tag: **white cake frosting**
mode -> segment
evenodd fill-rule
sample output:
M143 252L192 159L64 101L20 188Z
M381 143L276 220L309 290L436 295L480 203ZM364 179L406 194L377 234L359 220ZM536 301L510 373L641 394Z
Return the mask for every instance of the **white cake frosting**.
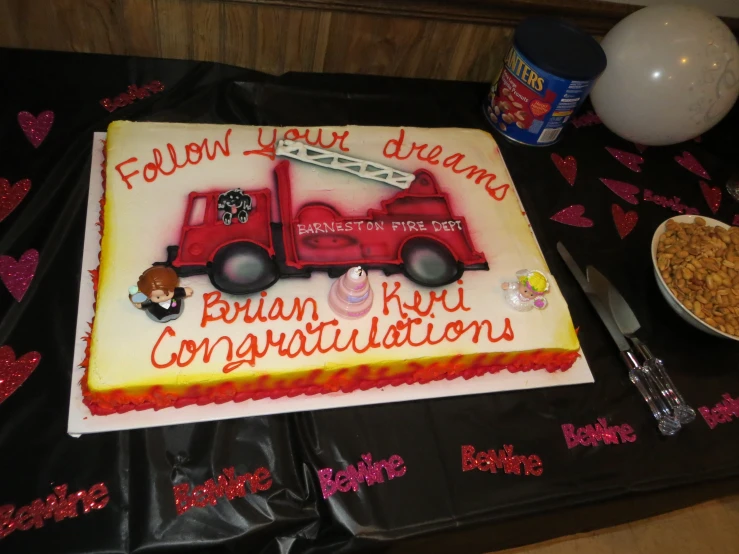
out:
M490 353L553 350L577 351L578 344L566 304L540 252L497 146L490 135L479 130L372 127L324 128L320 129L116 122L109 127L107 148L106 197L98 294L91 346L87 384L91 391L104 392L135 387L209 385L241 379L306 371ZM381 269L365 268L375 297L368 314L357 320L337 318L328 305L328 294L334 279L324 271L314 270L309 278L281 278L262 293L233 295L216 291L207 275L181 276L180 286L194 290L179 318L164 324L151 320L133 306L127 293L150 264L167 260L167 246L179 244L190 192L270 189L272 201L269 217L274 224L282 221L274 167L288 159L292 216L308 203L326 204L347 218L365 218L409 185L408 176L420 169L429 171L447 196L453 219L439 222L431 215L408 213L408 222L425 221L425 229L442 236L464 226L476 251L483 254L489 269L466 270L458 282L435 288L420 287L401 273L387 276ZM546 309L522 312L511 308L500 285L515 280L517 272L524 269L541 271L549 281ZM330 169L287 156L273 157L275 142L287 138L286 149L302 144L318 146L342 155L355 172ZM252 316L262 302L263 321L243 322L244 311L236 321L226 324L218 314L231 318L248 299ZM353 332L355 346L386 339L386 346L366 348L362 353L330 347L347 343ZM295 305L306 309L303 319L269 320L268 313L289 313ZM411 318L413 329L405 340L387 329ZM315 325L333 321L324 327L320 345L316 345ZM375 176L365 179L355 160L369 162L365 169ZM284 334L283 350L266 342ZM262 356L240 355L256 345ZM378 175L395 181L394 185L374 180ZM256 222L255 207L244 226ZM483 325L475 343L473 325ZM296 354L302 345L311 355ZM437 299L425 314L431 298ZM490 342L488 334L501 340Z

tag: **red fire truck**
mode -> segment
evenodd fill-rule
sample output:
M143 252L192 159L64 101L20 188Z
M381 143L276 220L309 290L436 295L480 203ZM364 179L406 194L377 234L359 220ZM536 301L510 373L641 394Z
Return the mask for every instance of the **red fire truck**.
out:
M282 160L276 165L277 206L281 222L272 221L272 193L270 189L191 192L178 245L168 247L167 263L183 276L207 273L216 289L233 294L247 294L262 291L284 277L309 277L312 271L323 270L335 278L351 267L359 265L367 269L381 269L387 274L402 273L415 283L430 287L442 286L456 281L465 270L488 270L485 255L474 248L465 219L452 213L447 194L443 192L430 172L420 169L411 175L379 164L346 156L294 141L279 141L276 151L277 156L291 158L322 167L351 173L361 178L378 181L401 189L398 193L361 217L346 217L327 203L315 202L304 204L293 214L290 161Z

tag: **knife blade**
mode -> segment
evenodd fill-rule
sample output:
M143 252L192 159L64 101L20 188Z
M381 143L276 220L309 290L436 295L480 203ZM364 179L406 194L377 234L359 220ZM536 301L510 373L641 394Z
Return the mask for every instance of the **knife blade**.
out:
M635 334L641 327L641 326L635 314L621 294L602 273L592 266L586 267L586 275L588 280L592 285L596 293L606 304L610 311L617 325L623 334L627 336Z
M662 399L658 391L654 391L642 370L641 365L631 348L626 338L619 328L609 310L604 306L595 289L562 243L558 242L556 246L557 250L572 274L575 278L621 352L621 356L629 370L629 378L639 391L658 422L658 428L663 435L672 436L680 430L681 424L670 412L669 408Z
M556 246L557 250L567 266L588 298L591 304L606 327L609 333L622 353L626 353L632 351L625 337L618 327L615 321L606 308L601 302L594 288L573 258L561 242L558 242ZM638 362L634 356L633 360L635 368L639 366ZM630 365L629 359L626 363Z
M649 377L654 380L654 384L668 403L683 425L691 422L696 418L696 413L685 401L667 372L662 360L656 358L647 345L634 335L641 327L635 314L621 294L602 273L592 266L586 266L586 276L600 300L606 304L617 325L624 335L629 338L639 354L644 358L643 368Z

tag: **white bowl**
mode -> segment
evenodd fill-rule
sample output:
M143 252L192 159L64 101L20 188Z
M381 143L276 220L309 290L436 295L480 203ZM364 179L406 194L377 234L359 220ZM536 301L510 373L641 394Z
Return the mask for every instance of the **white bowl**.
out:
M657 281L658 287L663 296L672 309L685 321L696 328L711 335L736 341L739 341L739 337L734 336L719 330L719 329L708 324L696 316L678 300L669 288L663 279L657 265L656 254L658 244L660 236L666 231L666 225L667 221L674 221L678 223L693 223L696 217L702 217L706 222L707 226L717 226L728 230L730 226L717 220L703 216L687 215L680 215L671 218L662 223L654 233L651 245L651 254L655 277Z

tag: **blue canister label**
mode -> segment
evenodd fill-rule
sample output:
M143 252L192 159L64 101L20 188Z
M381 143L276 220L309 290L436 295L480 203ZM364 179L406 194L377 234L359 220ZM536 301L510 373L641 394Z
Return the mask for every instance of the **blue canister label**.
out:
M491 124L509 139L525 144L543 146L556 142L564 126L578 107L582 104L593 85L595 80L575 81L555 76L539 68L512 46L506 57L504 66L497 80L492 87L485 104L486 115Z

